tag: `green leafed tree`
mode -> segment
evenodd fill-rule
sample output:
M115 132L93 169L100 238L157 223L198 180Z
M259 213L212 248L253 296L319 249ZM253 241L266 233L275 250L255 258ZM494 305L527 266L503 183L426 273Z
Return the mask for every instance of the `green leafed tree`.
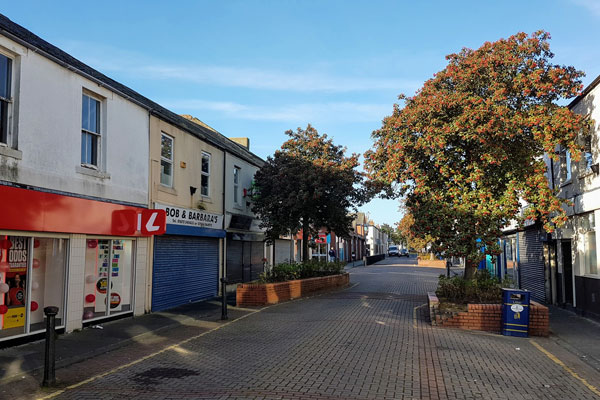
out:
M466 257L466 278L472 277L478 261L485 257L481 249L485 244L487 253L497 253L495 243L503 228L512 220L522 221L520 216L521 200L529 205L523 218L539 220L551 232L554 224L567 220L560 201L552 191L546 177L545 153L557 161L556 146L568 148L576 161L582 154L576 140L578 132L589 129L590 121L557 104L559 100L575 96L582 89L581 78L584 74L572 67L553 64L549 44L549 34L541 31L530 35L522 33L492 43L488 42L476 50L464 49L459 53L447 56L448 65L424 84L414 97L399 96L406 101L404 107L395 104L393 114L385 119L381 128L373 133L374 147L365 154L367 169L372 180L396 187L396 195L404 196L407 209L414 219L412 228L414 236L434 238L434 250L449 256Z
M404 243L403 237L402 236L398 230L389 225L385 223L381 225L380 230L388 235L388 240L395 244L400 244Z
M261 220L270 241L287 234L302 232L303 248L303 259L307 261L309 236L315 237L321 227L334 232L341 237L348 237L352 228L353 211L366 200L365 190L362 185L363 174L357 170L358 164L358 154L353 154L347 157L345 148L335 144L325 134L321 135L309 124L306 129L289 130L285 133L290 137L272 157L268 157L266 163L255 175L256 194L253 198L253 210Z

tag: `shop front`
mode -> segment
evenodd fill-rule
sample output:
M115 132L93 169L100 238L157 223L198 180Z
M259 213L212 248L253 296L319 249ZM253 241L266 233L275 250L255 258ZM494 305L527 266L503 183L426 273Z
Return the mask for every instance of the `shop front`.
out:
M202 210L181 208L163 204L155 203L155 209L164 210L167 216L166 234L155 238L153 250L152 291L152 311L159 311L217 296L218 292L220 257L220 240L226 236L223 227L223 215L209 213Z
M45 328L43 308L55 305L59 310L56 319L57 328L69 331L81 328L85 323L135 312L137 298L140 303L136 310L143 312L146 260L147 236L164 232L164 214L153 210L13 187L0 185L0 196L2 203L0 210L0 341L43 332Z
M264 235L259 226L259 221L250 216L232 213L227 231L227 245L226 256L227 278L230 283L238 283L254 281L258 279L260 274L264 272L266 260Z

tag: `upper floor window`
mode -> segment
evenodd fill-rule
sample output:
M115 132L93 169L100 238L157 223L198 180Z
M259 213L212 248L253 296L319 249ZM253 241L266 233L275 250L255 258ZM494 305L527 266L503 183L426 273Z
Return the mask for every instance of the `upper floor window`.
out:
M570 151L565 149L564 151L563 149L564 155L564 159L563 157L564 163L565 172L566 177L566 181L570 181L572 176L571 171L571 158Z
M241 169L238 167L234 167L233 174L233 184L234 182L233 195L234 202L237 206L241 204L241 199L239 185L240 187L240 173Z
M590 168L593 164L592 147L592 137L591 135L588 135L584 136L584 155L583 160L585 163L585 168L586 170Z
M161 168L160 183L165 186L172 187L173 183L173 138L163 133L161 135Z
M82 166L99 168L99 159L101 140L101 101L84 93L82 96L82 109L81 162Z
M210 167L210 163L211 155L207 153L202 153L201 174L201 196L209 196Z
M0 143L10 146L12 146L10 121L12 109L12 96L11 92L12 78L12 60L4 55L0 54Z

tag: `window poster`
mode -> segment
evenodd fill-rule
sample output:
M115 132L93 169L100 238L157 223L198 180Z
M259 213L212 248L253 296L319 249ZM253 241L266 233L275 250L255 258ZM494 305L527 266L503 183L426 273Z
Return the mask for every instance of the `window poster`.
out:
M8 239L11 245L7 252L7 256L10 267L10 272L26 272L27 268L28 258L28 238L24 237L9 236Z
M29 238L16 236L3 236L1 239L3 243L4 250L0 255L0 261L8 264L8 268L4 269L0 275L0 283L2 283L2 301L0 302L3 306L2 323L2 329L23 327L25 322L26 286L29 255Z
M106 241L100 240L102 241L98 241L98 277L108 277L109 265L109 255L110 257L109 249L110 251L109 245L110 241Z

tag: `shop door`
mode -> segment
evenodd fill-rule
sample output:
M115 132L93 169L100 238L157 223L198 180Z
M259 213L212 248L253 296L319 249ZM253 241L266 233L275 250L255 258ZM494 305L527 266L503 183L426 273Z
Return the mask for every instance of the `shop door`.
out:
M218 239L212 238L181 236L165 236L155 237L152 294L152 311L158 311L217 296L218 284L219 250Z
M260 274L264 271L264 266L262 261L264 254L264 246L263 242L253 241L242 241L228 240L227 245L227 274L228 280L232 283L250 282L258 279Z
M230 283L239 283L243 282L243 260L242 256L243 252L243 242L239 241L229 240L227 242L227 250L226 254L227 264L227 278Z
M545 273L545 289L546 299L547 303L552 304L556 304L556 269L556 242L552 241L545 244L544 247Z
M570 240L561 242L561 244L564 282L564 293L565 295L564 300L566 304L573 305L573 286L572 263L571 242Z

